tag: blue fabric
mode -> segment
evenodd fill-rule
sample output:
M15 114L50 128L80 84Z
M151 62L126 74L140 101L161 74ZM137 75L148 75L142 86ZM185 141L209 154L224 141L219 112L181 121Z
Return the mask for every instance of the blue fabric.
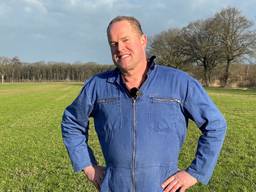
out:
M202 133L199 139L195 158L187 170L192 175L202 183L207 184L213 172L224 138L226 130L226 124L225 120L220 112L199 83L189 75L179 70L168 67L157 65L152 62L147 74L147 78L139 90L141 94L135 101L130 97L127 90L122 82L119 70L115 70L99 74L94 76L85 82L84 86L79 95L70 106L68 106L64 112L62 124L62 129L63 139L71 160L73 167L76 172L81 171L85 166L97 164L92 151L87 144L88 138L88 121L90 116L94 118L95 128L99 138L106 164L106 170L104 180L101 186L101 191L123 192L132 191L144 191L151 192L162 191L160 185L170 176L178 171L178 159L180 151L186 136L188 124L188 120L192 119L200 129Z

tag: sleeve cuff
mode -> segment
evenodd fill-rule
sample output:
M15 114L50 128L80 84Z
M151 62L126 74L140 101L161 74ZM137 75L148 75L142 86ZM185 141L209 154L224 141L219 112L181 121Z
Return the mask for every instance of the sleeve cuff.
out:
M209 182L210 178L206 176L199 174L194 170L192 168L188 167L186 170L188 173L198 180L198 182L203 183L201 184L207 185Z

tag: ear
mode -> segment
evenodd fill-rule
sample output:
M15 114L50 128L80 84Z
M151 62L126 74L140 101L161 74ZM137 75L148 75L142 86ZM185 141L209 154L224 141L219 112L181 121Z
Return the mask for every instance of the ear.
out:
M144 34L142 34L141 37L141 44L146 47L147 43L147 36Z

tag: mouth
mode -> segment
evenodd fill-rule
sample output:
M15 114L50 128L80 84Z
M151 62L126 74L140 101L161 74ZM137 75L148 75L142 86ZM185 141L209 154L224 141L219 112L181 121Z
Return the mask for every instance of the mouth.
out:
M121 55L117 55L116 57L117 61L120 61L125 59L129 57L131 55L129 54L123 54Z

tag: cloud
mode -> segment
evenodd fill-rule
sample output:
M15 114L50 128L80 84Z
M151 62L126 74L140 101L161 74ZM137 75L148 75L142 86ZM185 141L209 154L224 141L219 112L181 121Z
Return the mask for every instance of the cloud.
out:
M3 17L7 14L8 14L9 10L10 12L10 7L4 2L0 2L0 16Z
M32 11L30 10L37 9L35 10L39 11L44 14L48 14L46 13L48 12L46 7L44 3L42 2L44 1L36 0L24 0L25 6L25 11L28 10L29 10L30 13Z

